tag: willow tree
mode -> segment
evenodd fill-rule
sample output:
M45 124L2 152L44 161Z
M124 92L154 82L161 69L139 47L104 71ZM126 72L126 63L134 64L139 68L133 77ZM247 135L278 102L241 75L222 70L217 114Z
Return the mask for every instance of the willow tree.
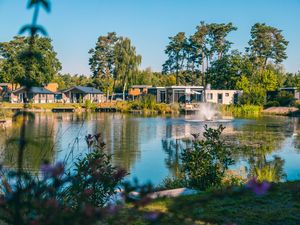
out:
M132 44L130 39L128 38L120 38L120 41L116 43L114 50L114 61L115 65L114 82L115 83L116 79L120 81L123 88L123 100L125 100L125 92L128 85L134 84L135 80L135 77L138 71L138 68L141 63L141 61L142 57L136 53L136 49Z

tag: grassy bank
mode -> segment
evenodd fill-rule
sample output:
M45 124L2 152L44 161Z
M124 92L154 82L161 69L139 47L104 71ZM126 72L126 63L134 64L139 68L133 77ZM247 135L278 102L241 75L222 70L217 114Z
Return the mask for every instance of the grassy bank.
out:
M88 109L93 111L97 108L115 108L118 112L129 113L152 114L176 114L180 113L180 107L178 103L171 104L161 103L156 103L155 99L151 97L147 97L140 99L132 101L107 102L95 104L96 103L87 102L79 104L80 103L32 103L28 104L28 108L32 110L41 111L50 111L54 108L62 108L60 107L69 108L74 108L79 110L84 109L82 110ZM221 105L220 108L221 112L226 115L237 116L259 116L262 112L263 108L259 106L249 105L243 105L239 106L233 105ZM0 103L0 109L12 109L23 108L23 104L19 103Z
M222 105L221 108L221 112L227 115L231 115L236 117L243 116L258 116L262 114L263 108L262 106L250 105Z
M65 107L81 108L84 107L85 104L71 103L29 103L28 106L29 109L46 110L50 110L54 108ZM21 103L11 103L3 102L5 103L0 103L0 107L3 109L12 109L23 108L24 105Z
M173 104L157 103L151 98L144 98L146 99L141 99L133 101L103 102L105 103L92 103L88 101L84 103L29 103L27 108L31 110L42 111L50 111L54 108L72 108L80 110L83 109L83 110L87 109L92 111L98 108L114 108L117 112L131 113L154 114L176 114L180 112L179 104ZM23 103L9 103L5 102L0 104L0 108L4 110L19 109L23 108Z
M201 224L217 224L260 225L289 225L300 224L300 181L293 182L274 184L268 192L262 196L257 196L250 190L241 187L222 189L191 196L184 196L173 198L157 199L145 207L140 211L130 213L130 215L125 211L119 215L123 220L127 217L131 224L176 224L180 225ZM148 212L155 212L160 215L157 220L150 222L145 220L144 215ZM114 218L109 224L118 224L118 218ZM128 204L127 210L132 207Z

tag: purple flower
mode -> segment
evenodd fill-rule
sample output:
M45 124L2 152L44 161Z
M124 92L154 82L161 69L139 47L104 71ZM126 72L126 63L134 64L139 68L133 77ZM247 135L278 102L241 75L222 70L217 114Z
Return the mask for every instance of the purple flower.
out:
M43 174L44 178L55 177L57 177L63 174L64 170L64 166L62 162L57 162L54 166L48 163L43 163L40 168L41 173Z
M144 216L145 219L150 221L154 221L157 220L160 214L161 213L155 212L147 212Z
M256 178L252 178L251 181L250 179L246 185L246 187L250 189L257 195L262 195L266 194L266 193L269 189L271 186L271 184L270 183L266 181L260 182L258 182Z
M44 163L40 166L40 170L43 176L46 178L50 176L51 176L52 170L53 170L53 166L48 163Z
M111 214L116 214L121 208L119 205L111 204L107 206L106 209L107 213L113 215Z

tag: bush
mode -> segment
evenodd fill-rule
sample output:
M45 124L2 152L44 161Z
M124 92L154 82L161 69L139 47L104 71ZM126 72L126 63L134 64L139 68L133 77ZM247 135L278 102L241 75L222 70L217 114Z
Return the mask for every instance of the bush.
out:
M99 135L89 135L87 139L88 145L91 151L93 143L96 148L89 153L81 160L76 163L75 170L65 171L63 163L57 163L53 166L45 162L41 167L42 179L24 171L1 170L0 203L0 223L24 225L31 224L72 225L77 225L85 224L89 225L93 224L100 219L104 211L104 206L112 195L116 193L117 189L124 177L127 173L123 170L112 166L110 160L110 156L103 153L104 143L98 143Z
M96 150L91 153L86 155L83 159L78 161L75 165L75 172L72 177L73 181L72 184L66 191L67 200L73 204L73 207L80 207L84 203L96 207L103 207L110 199L112 195L116 194L118 186L124 177L127 173L125 170L111 166L111 156L106 154L100 150Z
M171 104L171 109L172 113L178 113L180 109L180 105L178 103L175 103Z
M222 111L227 112L233 115L234 116L256 116L260 114L262 110L262 107L257 105L238 105L240 106L232 105L224 105L226 106L222 106Z
M295 100L297 99L295 99L293 94L289 92L285 91L280 91L276 98L277 101L279 102L280 106L294 106L295 104Z
M268 101L264 106L264 108L275 107L281 106L279 105L281 104L277 101Z
M180 178L172 177L166 177L158 187L159 190L161 190L174 189L179 188L188 187L188 183L186 179L184 177Z
M142 96L140 103L142 108L143 109L148 109L153 110L155 108L156 102L155 96L150 94L149 94Z
M190 186L200 189L204 189L208 188L212 186L216 186L220 185L225 174L229 166L233 164L233 161L231 157L231 152L229 148L225 146L224 142L221 140L220 136L222 132L225 128L221 125L216 129L209 128L205 124L205 131L203 134L205 140L195 140L191 149L185 149L181 155L182 159L182 165L183 171L188 180Z
M172 111L169 105L168 105L164 103L157 103L155 109L156 109L158 113L164 114L167 113L171 113Z
M84 105L85 109L90 110L95 110L97 107L95 103L91 102L91 100L87 99L89 100L86 100Z

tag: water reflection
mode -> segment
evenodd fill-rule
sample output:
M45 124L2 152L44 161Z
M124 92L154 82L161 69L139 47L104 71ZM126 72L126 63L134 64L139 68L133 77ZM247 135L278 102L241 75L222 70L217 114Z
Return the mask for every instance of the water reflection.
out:
M28 168L34 170L38 169L42 159L48 159L49 161L66 160L70 165L88 150L84 138L88 134L102 133L103 139L106 144L106 151L113 155L113 163L122 167L131 172L131 177L137 176L141 181L150 180L157 184L168 175L175 176L180 176L180 154L183 149L191 146L192 133L202 133L204 123L186 121L184 117L145 117L125 114L95 113L90 114L80 113L64 113L60 114L46 113L36 113L36 120L28 123L26 137L29 142L25 152L24 165ZM299 179L300 170L298 163L300 159L300 131L298 119L294 119L283 117L265 117L253 120L245 119L237 119L225 124L226 128L223 133L225 140L237 146L247 146L233 151L236 163L235 168L246 167L249 174L268 178L277 181L283 178L286 172L287 179ZM0 131L0 139L1 161L6 166L12 167L16 166L17 142L19 135L19 125L17 121L10 129ZM220 124L211 122L207 125L215 128Z
M52 116L46 115L36 114L34 121L28 121L26 127L26 134L25 139L27 143L24 153L24 167L28 169L34 171L38 169L43 159L53 161L55 151L54 150L54 133L55 121ZM6 130L1 132L1 136L0 140L2 147L2 162L5 166L12 167L17 167L17 162L18 144L20 132L21 121L16 121L11 129Z

